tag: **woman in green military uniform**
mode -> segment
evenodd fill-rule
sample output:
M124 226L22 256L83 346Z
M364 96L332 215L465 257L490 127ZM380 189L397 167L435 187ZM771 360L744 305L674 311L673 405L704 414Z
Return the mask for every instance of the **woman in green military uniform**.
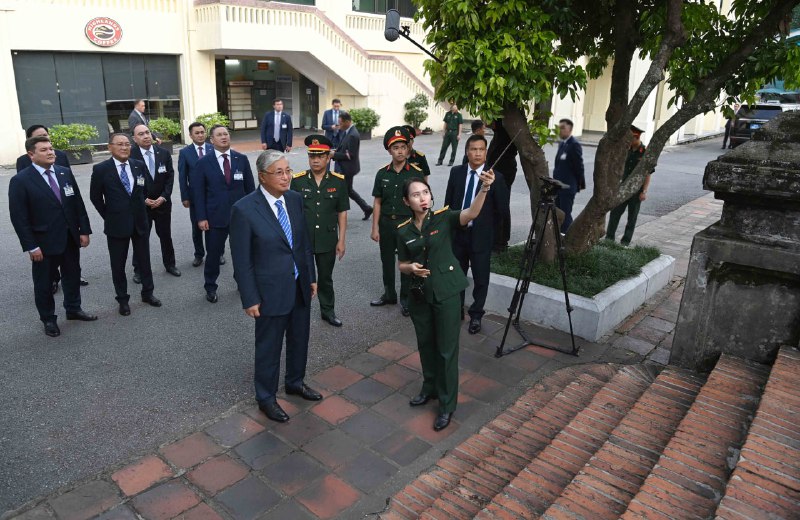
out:
M480 174L479 192L470 208L450 211L448 207L432 212L433 199L429 185L422 178L412 178L405 183L403 192L404 202L411 210L414 216L398 226L398 264L401 272L412 277L412 296L409 301L411 318L415 328L423 375L423 383L420 393L409 401L411 406L420 406L432 399L439 399L439 409L433 427L437 432L448 426L457 403L458 389L458 356L461 321L461 292L469 284L452 251L452 235L456 228L465 226L479 215L495 177L491 169Z

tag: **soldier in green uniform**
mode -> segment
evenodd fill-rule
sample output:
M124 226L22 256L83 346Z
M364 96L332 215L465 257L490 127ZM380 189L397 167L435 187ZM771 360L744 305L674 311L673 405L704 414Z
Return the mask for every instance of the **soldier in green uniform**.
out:
M646 200L646 196L652 171L646 175L641 189L633 196L619 205L610 212L609 220L606 232L606 239L613 241L620 219L627 208L628 212L627 224L620 243L626 246L630 244L636 225L638 215L642 201ZM641 142L640 138L643 131L635 126L631 126L632 141L627 156L622 179L622 183L629 177L646 151L645 147Z
M371 238L379 243L383 277L384 291L380 298L371 302L372 307L398 303L395 283L397 240L396 242L397 225L412 214L403 201L403 184L409 178L422 176L421 168L408 162L408 158L410 136L402 126L389 128L384 137L384 145L392 157L392 161L377 172L372 193L374 197ZM404 317L409 315L408 305L409 277L401 274L400 301Z
M290 188L303 196L305 216L317 267L318 294L322 319L337 327L342 326L342 322L336 315L334 308L335 300L332 275L336 259L341 260L345 253L345 240L349 199L344 175L328 171L332 142L323 135L308 135L305 140L305 144L308 148L309 170L294 174Z
M423 375L423 383L419 394L410 400L410 406L420 406L432 399L439 399L439 409L433 427L436 432L448 426L457 403L459 335L461 326L461 292L469 285L466 277L453 253L452 244L455 230L465 226L479 215L495 177L493 171L487 170L478 175L482 183L480 191L468 209L450 211L448 206L435 212L431 210L433 202L429 185L420 178L409 179L404 185L404 202L413 211L413 216L398 226L397 242L400 273L412 276L412 297L410 301L411 318L415 328Z
M416 129L410 125L404 125L404 127L408 132L410 137L409 148L410 150L408 158L409 163L417 165L422 171L424 180L427 182L428 178L431 173L425 154L414 148L414 142L416 135Z
M461 133L463 122L463 117L458 111L457 105L453 103L449 111L445 114L444 119L445 126L442 146L438 160L436 164L438 166L442 165L446 153L449 146L452 145L452 151L448 165L453 166Z

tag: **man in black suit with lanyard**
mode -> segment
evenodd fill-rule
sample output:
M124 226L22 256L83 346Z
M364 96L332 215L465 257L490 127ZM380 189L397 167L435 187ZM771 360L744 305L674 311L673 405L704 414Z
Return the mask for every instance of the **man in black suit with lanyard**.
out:
M90 187L90 199L104 221L104 229L107 239L113 282L119 307L119 313L124 316L130 315L129 297L125 272L129 246L133 244L133 253L136 257L142 284L141 297L143 302L155 307L160 307L163 303L153 295L154 287L149 254L149 235L150 225L145 204L145 200L150 181L144 163L130 158L131 144L126 134L116 133L110 135L109 147L112 157L93 166Z
M37 136L26 140L26 149L33 164L15 175L9 182L9 213L23 250L28 253L32 262L32 271L36 306L48 336L55 337L60 335L55 309L55 304L51 288L53 273L60 267L63 276L64 304L67 320L94 321L98 317L85 313L81 308L80 285L80 248L89 246L91 229L86 209L77 184L70 170L55 164L56 155L47 136Z
M131 158L144 162L146 169L150 176L145 202L150 223L155 225L155 229L160 241L163 265L168 273L176 277L181 276L181 272L176 268L176 261L173 243L171 236L171 196L174 183L174 171L172 157L168 151L153 144L152 134L146 124L138 123L132 130L135 145L131 149ZM140 282L135 256L133 260L134 270L134 283Z
M453 250L465 274L471 267L474 285L473 290L473 302L468 311L470 318L468 333L475 334L481 330L481 320L484 313L484 306L488 291L490 272L490 261L494 238L500 219L510 218L507 187L501 174L495 170L495 180L478 217L465 228L457 231L453 243ZM478 175L489 167L486 164L487 141L483 135L471 135L466 142L467 164L454 167L450 171L444 203L454 209L464 209L470 207L481 186ZM464 292L462 292L462 307L464 300Z

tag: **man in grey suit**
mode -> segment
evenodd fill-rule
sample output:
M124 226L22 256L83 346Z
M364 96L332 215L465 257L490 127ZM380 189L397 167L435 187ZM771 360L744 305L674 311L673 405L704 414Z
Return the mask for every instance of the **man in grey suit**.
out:
M330 152L331 156L335 162L335 171L344 174L349 196L364 212L364 216L362 220L368 220L373 212L373 208L354 190L353 185L354 176L359 173L360 169L359 153L360 147L360 135L357 129L352 123L352 118L349 113L345 111L341 111L339 115L340 143L338 147Z
M150 119L146 114L146 104L144 99L137 99L134 104L134 108L130 114L128 120L128 133L132 136L135 126L143 123L149 127L150 123ZM161 144L161 140L157 133L153 132L152 135L157 145Z

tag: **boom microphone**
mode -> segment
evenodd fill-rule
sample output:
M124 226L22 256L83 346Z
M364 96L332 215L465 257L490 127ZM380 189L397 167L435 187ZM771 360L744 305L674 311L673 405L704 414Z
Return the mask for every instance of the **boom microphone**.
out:
M391 42L396 41L400 35L400 13L395 9L389 9L386 14L386 18L384 35L385 39Z

